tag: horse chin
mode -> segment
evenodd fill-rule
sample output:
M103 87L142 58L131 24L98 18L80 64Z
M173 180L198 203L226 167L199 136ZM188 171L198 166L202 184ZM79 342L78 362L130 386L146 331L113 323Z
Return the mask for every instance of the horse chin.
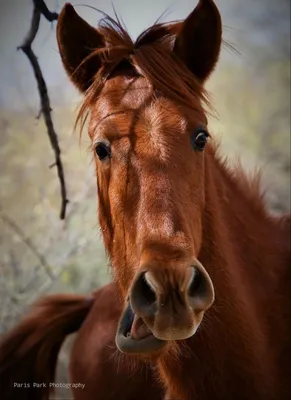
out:
M155 337L153 334L143 321L143 320L136 315L131 308L129 302L127 306L123 313L119 323L115 339L116 345L119 350L124 353L135 354L141 354L148 355L152 353L155 353L163 349L166 345L168 341L161 340Z

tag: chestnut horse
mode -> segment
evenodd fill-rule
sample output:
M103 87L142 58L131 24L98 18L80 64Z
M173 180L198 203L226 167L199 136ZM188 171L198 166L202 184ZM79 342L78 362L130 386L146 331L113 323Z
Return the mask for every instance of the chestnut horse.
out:
M55 372L59 349L67 335L80 329L72 351L72 359L70 370L72 378L68 383L85 384L83 388L77 386L74 390L75 399L122 400L162 400L162 390L154 380L151 366L141 360L135 360L133 356L120 353L116 347L114 338L122 309L118 287L114 283L110 283L87 297L79 295L53 295L47 296L34 305L29 315L24 318L14 329L3 337L0 346L0 386L1 400L48 400L53 390L49 384L55 382ZM47 386L38 386L37 383L45 383ZM68 399L70 394L68 389Z
M275 217L268 214L256 180L249 180L239 168L232 170L220 157L208 128L207 118L208 98L204 85L218 61L222 39L221 17L213 0L200 0L193 12L182 22L155 25L142 33L134 43L120 23L105 16L96 30L78 16L71 5L65 5L58 20L57 35L62 62L72 82L85 96L78 118L82 122L89 115L89 133L95 158L98 183L99 219L105 246L110 258L114 276L122 297L122 312L116 330L115 342L119 350L142 362L149 360L166 392L164 399L179 400L241 400L261 400L290 399L291 315L290 216ZM82 380L93 389L97 362L94 354L99 338L92 319L85 334L78 336L71 360L71 375L74 382ZM66 330L63 324L63 331L54 337L55 351L51 355L53 362ZM97 381L95 390L84 398L80 392L74 392L76 400L98 398ZM45 371L45 359L38 362L39 373ZM118 378L112 373L112 386L117 387Z

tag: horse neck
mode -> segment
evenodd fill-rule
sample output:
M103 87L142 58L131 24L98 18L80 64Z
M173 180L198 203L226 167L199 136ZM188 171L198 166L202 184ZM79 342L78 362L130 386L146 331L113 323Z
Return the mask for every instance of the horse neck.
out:
M205 173L205 209L203 219L203 241L200 258L212 278L216 294L216 301L209 313L208 323L217 329L217 320L221 325L221 335L216 335L218 340L225 340L231 342L235 336L239 343L248 343L248 350L245 356L254 362L254 370L265 358L268 351L270 364L261 367L266 369L264 373L276 373L271 368L278 363L275 346L281 346L289 340L285 320L291 317L291 305L289 293L291 289L290 256L290 219L284 223L280 220L270 216L265 209L259 194L241 173L232 174L214 153L206 156ZM215 336L210 328L207 335L212 341ZM229 329L230 335L225 333L225 326ZM274 350L273 356L269 354ZM274 345L274 336L276 340Z
M259 278L259 282L263 284L268 282L274 285L274 281L278 280L286 269L286 259L290 254L290 219L273 217L267 211L258 189L258 180L249 181L240 169L234 172L229 170L225 162L224 164L214 152L206 156L205 173L205 208L203 216L203 241L202 252L208 252L212 262L222 269L232 279L234 274L242 274L249 279Z

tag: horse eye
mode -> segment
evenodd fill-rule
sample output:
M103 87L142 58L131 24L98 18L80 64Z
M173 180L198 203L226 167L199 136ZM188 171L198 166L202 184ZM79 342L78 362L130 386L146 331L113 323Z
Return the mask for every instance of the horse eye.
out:
M199 151L203 151L206 145L209 134L205 131L200 129L192 135L191 141L194 149Z
M110 147L104 143L100 143L96 145L95 150L96 153L100 161L104 161L106 159L111 157L111 154Z

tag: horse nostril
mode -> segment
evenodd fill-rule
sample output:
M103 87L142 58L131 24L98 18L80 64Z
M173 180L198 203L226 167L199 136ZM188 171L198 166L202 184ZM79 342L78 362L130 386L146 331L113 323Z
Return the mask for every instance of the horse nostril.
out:
M193 267L194 271L191 280L189 284L187 293L189 301L191 305L196 311L200 311L205 310L211 305L214 299L214 292L212 283L210 278L207 272L205 271L203 265L199 266L198 261L197 263L198 266Z
M199 269L195 268L194 267L194 272L190 283L188 287L188 294L190 297L194 297L198 295L201 290L203 293L203 278L202 274Z
M153 303L157 300L156 295L153 288L151 286L147 280L145 274L143 274L140 285L141 294L148 303L148 304L152 304Z
M132 306L134 310L138 312L140 311L147 314L148 313L152 314L153 308L156 303L157 298L154 290L148 281L147 281L145 273L141 273L134 283L131 291L130 300Z

